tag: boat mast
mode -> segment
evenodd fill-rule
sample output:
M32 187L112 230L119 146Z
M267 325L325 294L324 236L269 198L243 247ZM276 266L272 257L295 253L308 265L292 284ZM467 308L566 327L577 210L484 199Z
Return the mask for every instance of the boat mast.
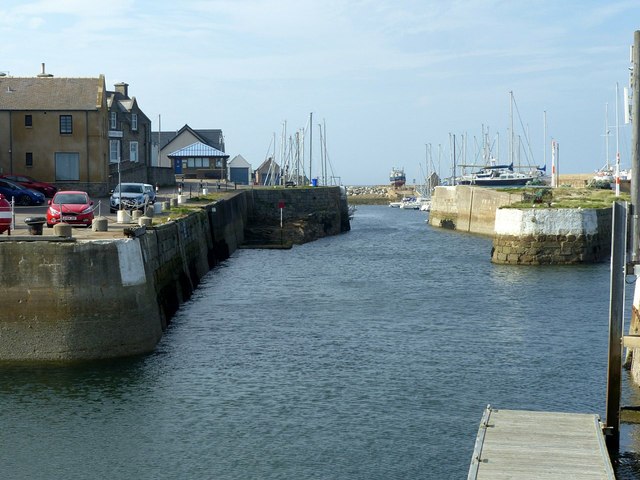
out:
M512 165L514 160L513 158L514 140L513 117L513 93L514 92L510 91L510 126L509 149L509 164Z
M605 135L604 133L605 139L605 147L606 153L605 151L606 163L606 169L607 173L610 169L609 154L609 137L610 133L608 125L608 103L605 103Z
M309 125L309 139L310 137L309 144L309 181L312 182L313 175L312 174L312 140L313 136L312 133L313 129L312 112L310 112Z
M619 89L618 82L616 82L616 101L615 105L616 107L615 111L616 119L616 156L615 179L615 193L616 197L620 196L620 162L619 139L619 113L618 109L619 97Z
M543 164L546 168L546 161L547 155L546 157L547 128L547 124L546 111L547 110L543 111L543 158L544 164Z

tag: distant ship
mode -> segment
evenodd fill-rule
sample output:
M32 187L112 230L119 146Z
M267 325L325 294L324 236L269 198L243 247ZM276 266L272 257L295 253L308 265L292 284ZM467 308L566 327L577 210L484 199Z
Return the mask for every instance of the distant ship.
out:
M390 180L391 186L396 188L404 186L406 182L406 177L403 169L396 168L392 168L390 175Z

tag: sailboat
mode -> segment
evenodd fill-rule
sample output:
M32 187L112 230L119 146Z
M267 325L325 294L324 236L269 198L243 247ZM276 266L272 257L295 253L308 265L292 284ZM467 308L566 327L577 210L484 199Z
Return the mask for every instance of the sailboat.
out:
M631 170L620 170L619 130L618 97L619 97L618 84L616 84L616 123L615 127L616 135L616 161L615 166L609 163L609 140L610 132L608 122L608 104L605 104L605 130L604 134L605 142L605 155L606 163L600 169L596 170L592 179L592 184L599 187L615 189L618 196L621 184L629 185L631 178ZM626 188L627 192L630 189Z
M498 163L498 160L490 155L490 151L486 137L488 135L483 131L483 139L484 143L483 156L485 165L475 172L458 177L457 183L463 185L486 186L495 187L506 186L522 186L532 183L547 183L542 181L546 176L546 166L533 168L529 167L529 171L525 173L517 170L523 167L514 167L514 155L515 147L513 121L513 108L515 101L513 94L510 90L510 123L511 121L510 136L509 163ZM528 143L528 138L525 137Z
M421 211L430 211L431 202L431 198L435 188L440 184L440 179L433 167L433 163L431 155L431 144L426 144L426 171L424 184L416 186L417 202ZM422 170L422 166L420 166L421 172Z

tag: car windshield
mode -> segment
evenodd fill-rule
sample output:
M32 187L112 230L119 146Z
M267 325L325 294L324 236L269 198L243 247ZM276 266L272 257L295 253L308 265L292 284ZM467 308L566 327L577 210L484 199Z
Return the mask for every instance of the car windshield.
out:
M0 185L5 186L3 187L13 189L16 190L24 190L25 188L18 184L12 182L10 181L4 180L0 182Z
M143 193L143 189L142 185L130 184L123 184L122 187L122 192L125 193ZM118 192L118 190L116 187L116 192Z
M57 204L84 204L88 203L88 199L86 195L81 193L67 193L63 194L57 194L54 199L52 203Z

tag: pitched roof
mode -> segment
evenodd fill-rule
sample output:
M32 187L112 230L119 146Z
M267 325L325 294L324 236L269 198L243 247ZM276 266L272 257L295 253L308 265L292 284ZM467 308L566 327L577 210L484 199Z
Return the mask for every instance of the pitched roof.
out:
M65 111L80 110L98 110L101 106L105 92L104 81L104 75L96 78L78 78L34 77L25 78L17 77L0 77L0 110L61 110Z
M228 158L229 156L219 150L200 142L197 142L190 145L169 154L168 153L168 157L219 157Z
M237 155L228 163L229 167L241 168L242 167L251 167L251 164L241 155Z
M177 131L172 131L152 132L152 142L160 145L160 149L163 149L176 138L180 136L183 132L188 131L201 142L223 151L225 150L224 145L224 137L221 129L201 129L199 130L193 129L186 123L182 128Z

